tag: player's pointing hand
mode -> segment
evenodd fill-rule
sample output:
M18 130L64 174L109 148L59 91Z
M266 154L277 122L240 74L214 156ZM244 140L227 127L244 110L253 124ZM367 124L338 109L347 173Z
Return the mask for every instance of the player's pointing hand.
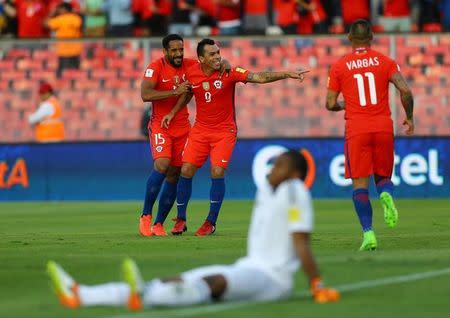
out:
M293 72L289 72L288 75L291 78L300 80L301 83L304 80L306 72L307 73L311 71L309 70L300 70Z

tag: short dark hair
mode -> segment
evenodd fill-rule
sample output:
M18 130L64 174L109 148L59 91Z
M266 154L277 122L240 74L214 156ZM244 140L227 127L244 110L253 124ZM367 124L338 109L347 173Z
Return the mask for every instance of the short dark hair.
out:
M182 41L183 43L183 39L180 35L176 34L170 34L166 36L162 39L162 44L163 48L167 50L169 49L169 45L171 41Z
M305 158L302 153L297 150L291 149L289 149L289 150L283 153L284 156L288 157L291 162L293 170L297 172L299 172L301 180L305 180L307 173L307 162Z
M372 30L370 22L366 20L362 19L359 19L352 23L350 27L350 31L349 32L352 37L352 40L356 42L364 43L365 42L369 42L372 38Z
M62 9L64 9L69 12L72 12L73 10L72 4L67 2L64 2L60 3L59 7Z
M197 57L204 56L204 47L207 45L214 45L216 44L215 41L209 38L204 38L198 43L197 48Z

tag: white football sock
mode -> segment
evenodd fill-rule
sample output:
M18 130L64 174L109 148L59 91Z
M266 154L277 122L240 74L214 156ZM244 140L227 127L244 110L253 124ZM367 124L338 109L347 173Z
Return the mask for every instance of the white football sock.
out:
M198 280L174 282L168 282L164 283L159 280L153 280L144 288L144 292L142 298L144 305L149 306L183 306L204 303L211 301L211 291L207 283L202 279L196 279Z
M98 285L80 285L78 291L78 295L82 306L95 306L99 305L118 306L124 306L128 301L130 293L130 287L125 283L117 282L115 283L110 283Z

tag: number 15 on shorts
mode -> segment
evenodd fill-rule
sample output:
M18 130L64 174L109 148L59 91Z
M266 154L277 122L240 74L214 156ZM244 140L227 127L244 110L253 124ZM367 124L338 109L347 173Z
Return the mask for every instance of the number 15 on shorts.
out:
M162 133L155 133L154 136L154 143L155 147L157 145L161 145L165 144L165 138L164 138Z

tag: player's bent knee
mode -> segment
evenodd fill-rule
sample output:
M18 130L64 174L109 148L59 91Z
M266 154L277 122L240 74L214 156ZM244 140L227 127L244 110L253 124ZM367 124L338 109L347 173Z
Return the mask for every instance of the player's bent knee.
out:
M166 180L171 183L177 183L181 172L181 167L178 167L170 166L167 172L166 176Z
M156 159L154 163L154 169L161 173L165 174L168 172L170 165L170 159L166 158L158 158L160 159Z
M214 178L223 178L225 175L225 169L221 167L216 166L212 166L214 167L211 167L211 177Z
M214 275L212 276L208 276L203 278L203 279L208 285L211 291L211 295L212 299L216 301L220 300L220 299L225 292L227 285L226 278L222 275Z
M181 175L186 178L191 178L194 176L197 169L197 168L195 165L187 163L184 163L181 169Z

